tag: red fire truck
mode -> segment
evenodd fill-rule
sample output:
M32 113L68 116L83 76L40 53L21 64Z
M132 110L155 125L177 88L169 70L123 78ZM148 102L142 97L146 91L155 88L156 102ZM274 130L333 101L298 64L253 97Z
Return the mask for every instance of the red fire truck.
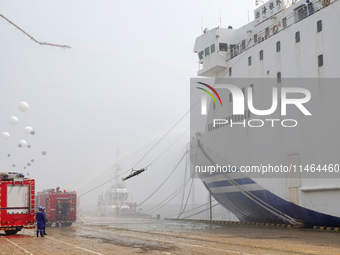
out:
M76 222L76 201L77 193L74 191L70 191L66 192L66 190L62 191L61 192L59 186L55 189L47 189L37 193L36 198L36 209L40 206L45 207L45 211L48 221L46 224L47 227L51 227L54 223L56 227L63 226L71 226L72 222Z
M15 234L23 229L30 229L34 228L35 220L35 212L34 208L35 204L35 182L33 179L25 178L23 174L14 172L1 172L0 175L0 230L4 230L6 234Z

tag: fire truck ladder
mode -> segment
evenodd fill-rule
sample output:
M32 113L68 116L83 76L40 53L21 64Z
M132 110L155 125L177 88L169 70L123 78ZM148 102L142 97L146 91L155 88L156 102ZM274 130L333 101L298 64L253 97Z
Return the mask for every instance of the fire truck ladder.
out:
M35 194L34 181L30 180L29 183L29 187L30 203L30 214L33 215L35 214Z

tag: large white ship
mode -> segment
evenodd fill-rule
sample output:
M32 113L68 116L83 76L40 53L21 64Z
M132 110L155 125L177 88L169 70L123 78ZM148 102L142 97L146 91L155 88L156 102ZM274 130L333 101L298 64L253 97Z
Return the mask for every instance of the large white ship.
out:
M335 84L325 85L327 80L340 78L340 53L339 49L340 33L340 0L304 1L270 0L257 8L254 14L255 20L238 29L217 27L211 30L205 29L203 34L196 39L194 52L198 54L199 62L198 76L212 78L213 82L211 86L216 88L222 79L256 79L271 78L276 81L276 87L279 92L285 87L291 86L285 79L290 78L303 80L310 79L309 85L298 84L298 87L304 87L311 91L313 101L312 110L314 121L303 116L297 116L300 124L292 130L281 127L270 129L269 133L260 128L239 125L231 128L230 121L247 121L254 118L246 108L244 115L232 115L232 97L228 95L221 95L223 104L215 106L212 99L208 108L207 120L204 132L197 132L191 143L191 162L196 166L226 165L230 164L238 169L243 165L253 166L268 163L275 165L311 167L311 162L317 165L338 164L340 156L339 116L338 111L340 104L337 98L340 93L340 87ZM238 171L210 173L199 172L198 175L218 202L238 217L242 221L280 223L284 222L292 224L303 222L305 226L321 226L340 227L340 178L328 177L312 178L303 171L290 172L276 178L262 178ZM266 100L260 95L268 93L268 89L260 84L252 84L238 86L244 92L251 86L254 94L254 103L258 108L269 109L272 99ZM228 122L221 125L213 125L213 120L218 116L224 116ZM282 116L276 112L276 119L282 120Z

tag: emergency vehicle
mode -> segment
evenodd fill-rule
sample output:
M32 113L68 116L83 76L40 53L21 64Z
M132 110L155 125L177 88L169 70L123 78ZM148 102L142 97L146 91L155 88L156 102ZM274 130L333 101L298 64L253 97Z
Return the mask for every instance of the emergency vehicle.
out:
M7 235L15 234L23 229L31 229L35 228L35 180L33 179L25 178L23 174L15 172L1 172L0 175L0 230L4 230Z
M54 223L56 227L63 226L71 226L76 220L76 210L77 204L76 206L77 193L74 191L61 191L59 187L55 189L46 189L41 192L38 192L36 196L36 208L41 206L45 207L45 213L47 217L48 222L46 224L47 227L51 227Z

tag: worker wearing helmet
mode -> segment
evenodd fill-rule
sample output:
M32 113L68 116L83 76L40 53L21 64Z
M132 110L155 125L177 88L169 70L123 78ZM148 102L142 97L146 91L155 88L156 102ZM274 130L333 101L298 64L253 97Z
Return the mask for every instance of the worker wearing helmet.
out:
M42 238L43 236L44 238L44 234L45 220L44 213L42 212L42 208L44 207L40 206L39 205L38 209L40 211L36 212L37 232L37 237L39 237L39 231Z
M43 234L46 235L47 235L45 230L46 226L47 221L48 223L47 217L45 211L45 207L42 207L42 212L44 216L45 222L43 230Z

